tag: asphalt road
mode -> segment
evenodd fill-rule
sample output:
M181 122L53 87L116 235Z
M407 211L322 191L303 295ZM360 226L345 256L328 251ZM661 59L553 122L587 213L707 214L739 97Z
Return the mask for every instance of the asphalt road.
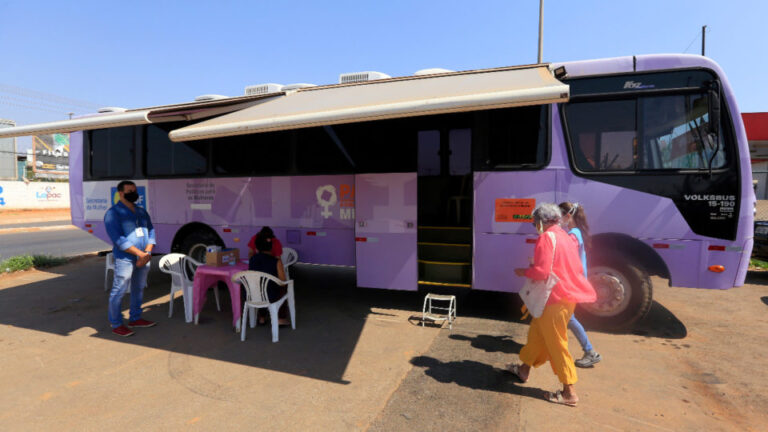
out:
M58 256L73 256L86 253L111 249L111 246L90 234L77 229L66 229L64 230L56 230L18 233L0 234L0 258L6 258L14 256L28 254L33 255L38 254Z

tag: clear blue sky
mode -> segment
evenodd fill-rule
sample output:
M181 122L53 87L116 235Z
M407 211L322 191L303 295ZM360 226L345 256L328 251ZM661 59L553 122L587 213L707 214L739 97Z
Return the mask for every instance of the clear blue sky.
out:
M188 101L201 94L241 95L246 85L268 82L283 83L306 82L320 84L336 82L339 73L373 69L393 75L408 75L421 68L440 67L458 70L535 63L537 51L538 0L478 1L425 0L353 1L133 1L129 2L0 0L0 116L23 124L64 119L70 111L83 115L100 106L140 107ZM768 1L676 0L611 1L585 0L545 0L544 61L562 61L653 53L700 53L702 25L708 25L707 54L725 69L743 112L768 111L768 88L764 71L768 70Z

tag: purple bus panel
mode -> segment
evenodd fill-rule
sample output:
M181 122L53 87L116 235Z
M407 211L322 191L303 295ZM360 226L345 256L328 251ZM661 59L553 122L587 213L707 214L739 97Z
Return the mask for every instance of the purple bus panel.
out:
M70 134L70 154L69 158L70 164L69 178L70 190L70 208L72 225L76 226L80 228L84 228L84 211L82 190L83 174L83 132L74 132Z
M332 176L262 177L156 180L150 181L149 193L152 219L159 227L158 232L164 246L170 244L177 229L187 223L200 222L212 227L228 247L240 248L241 257L247 257L249 240L262 226L271 226L284 246L297 249L300 261L318 264L354 265L354 178L350 175Z
M417 173L395 173L393 174L363 174L355 176L356 204L355 214L356 220L355 232L357 279L357 285L362 287L404 290L418 290L417 238Z
M531 205L543 202L553 202L555 198L555 173L552 169L538 171L494 172L474 172L474 219L473 288L481 290L516 292L523 286L524 278L515 277L512 269L529 266L529 257L533 256L533 243L538 235L530 220L513 221L501 221L501 215L497 214L497 200L513 203L517 200L534 200Z

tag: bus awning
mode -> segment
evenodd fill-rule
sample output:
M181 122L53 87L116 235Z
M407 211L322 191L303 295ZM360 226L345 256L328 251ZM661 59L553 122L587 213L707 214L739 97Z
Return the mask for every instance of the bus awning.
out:
M527 66L387 79L357 83L300 89L283 97L275 98L258 105L172 131L169 138L174 141L186 141L306 127L476 110L564 102L569 99L569 86L555 79L546 65Z
M207 101L195 102L129 110L124 112L96 114L74 119L5 128L0 128L0 138L58 133L66 133L78 131L176 121L191 121L241 110L258 104L273 97L283 95L283 93L273 93L268 95L245 96Z
M137 110L124 112L101 114L88 117L74 119L5 128L0 129L0 138L58 133L63 133L94 129L126 126L150 123L147 117L149 110Z

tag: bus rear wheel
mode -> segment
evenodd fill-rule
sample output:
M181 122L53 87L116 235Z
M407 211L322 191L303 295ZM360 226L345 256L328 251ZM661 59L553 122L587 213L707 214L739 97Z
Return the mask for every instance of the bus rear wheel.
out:
M209 229L198 229L185 236L179 245L179 252L191 257L197 261L204 263L206 258L206 247L210 245L218 245L223 247L224 245L218 235L213 231Z
M619 329L629 327L647 314L652 304L652 285L648 274L640 267L631 264L628 260L619 258L596 260L593 266L588 269L589 279L597 294L597 302L580 304L577 311L578 318L586 324L607 329Z

